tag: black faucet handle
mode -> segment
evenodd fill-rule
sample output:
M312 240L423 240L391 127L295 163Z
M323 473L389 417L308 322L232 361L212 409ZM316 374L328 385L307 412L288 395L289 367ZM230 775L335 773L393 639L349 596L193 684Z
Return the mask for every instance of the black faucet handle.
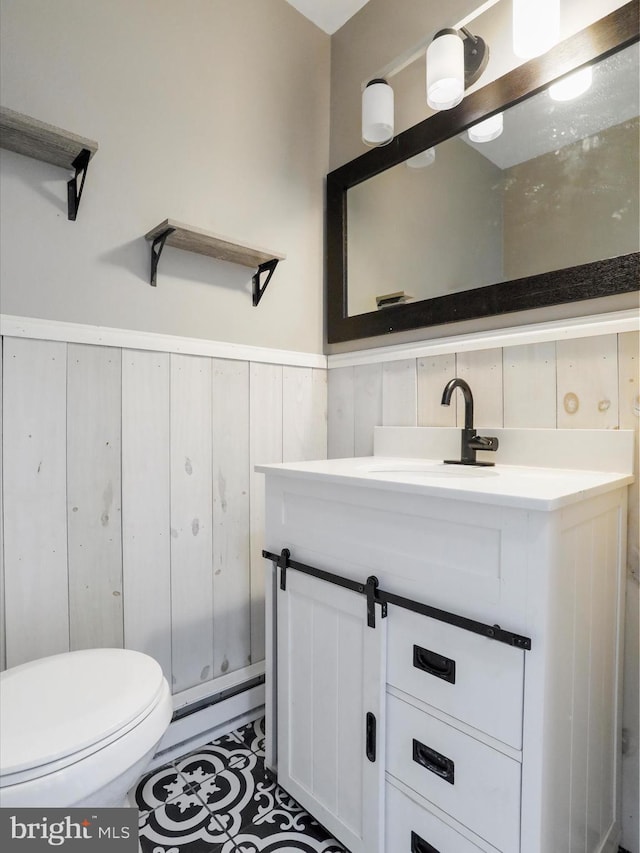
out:
M475 450L479 450L496 451L500 445L497 437L489 436L481 436L477 435L468 441L468 445Z

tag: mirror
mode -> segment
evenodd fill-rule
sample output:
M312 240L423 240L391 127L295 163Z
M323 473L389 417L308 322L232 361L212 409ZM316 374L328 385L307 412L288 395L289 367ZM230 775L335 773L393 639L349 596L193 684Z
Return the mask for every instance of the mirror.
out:
M347 190L348 249L347 264L349 316L376 310L382 296L392 305L397 304L393 295L401 289L413 300L425 299L632 253L638 249L639 207L639 106L640 92L639 51L636 43L594 65L592 85L583 95L567 101L554 101L547 89L503 112L503 133L493 141L473 142L466 131Z
M482 317L638 289L639 83L637 2L630 3L535 60L468 96L458 108L432 117L395 138L389 146L373 150L328 175L328 343L466 319ZM548 83L589 62L594 78L589 91L570 101L551 100ZM503 112L504 130L497 139L480 143L469 140L468 128L496 112Z

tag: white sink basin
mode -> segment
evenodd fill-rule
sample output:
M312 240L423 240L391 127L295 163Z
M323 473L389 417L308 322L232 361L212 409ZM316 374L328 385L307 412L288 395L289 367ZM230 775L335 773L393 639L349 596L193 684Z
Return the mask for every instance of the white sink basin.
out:
M367 469L367 473L378 475L415 475L433 477L457 478L476 477L494 477L499 475L498 471L491 467L449 464L432 462L423 464L412 462L405 463L396 463L377 466L373 465Z

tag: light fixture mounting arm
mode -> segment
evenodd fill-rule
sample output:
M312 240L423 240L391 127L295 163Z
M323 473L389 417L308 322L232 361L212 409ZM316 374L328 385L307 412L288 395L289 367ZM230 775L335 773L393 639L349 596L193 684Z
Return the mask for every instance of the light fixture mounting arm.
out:
M463 27L461 30L463 37L465 76L465 90L477 81L484 72L487 66L490 54L489 47L485 40L478 36L474 36L467 28Z

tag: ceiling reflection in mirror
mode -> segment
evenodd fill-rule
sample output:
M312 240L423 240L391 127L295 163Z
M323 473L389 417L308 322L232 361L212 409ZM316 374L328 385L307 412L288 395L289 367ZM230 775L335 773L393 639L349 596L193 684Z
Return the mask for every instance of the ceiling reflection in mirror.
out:
M348 315L364 314L395 303L424 300L631 253L639 250L639 125L640 79L637 43L594 65L591 88L571 101L555 101L547 89L505 111L503 134L490 142L475 143L466 131L434 148L421 164L414 158L347 189L348 252L347 257Z

